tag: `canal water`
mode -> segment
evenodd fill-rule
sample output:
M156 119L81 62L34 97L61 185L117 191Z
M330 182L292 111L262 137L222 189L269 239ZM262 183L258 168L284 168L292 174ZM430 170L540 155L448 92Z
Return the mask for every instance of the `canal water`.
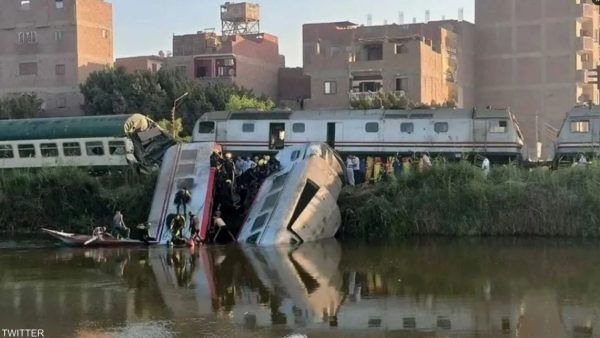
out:
M600 243L565 240L482 240L418 239L390 245L330 241L306 244L296 248L203 247L195 250L162 248L144 249L73 249L6 242L0 246L0 329L43 329L45 337L290 337L511 337L600 337Z

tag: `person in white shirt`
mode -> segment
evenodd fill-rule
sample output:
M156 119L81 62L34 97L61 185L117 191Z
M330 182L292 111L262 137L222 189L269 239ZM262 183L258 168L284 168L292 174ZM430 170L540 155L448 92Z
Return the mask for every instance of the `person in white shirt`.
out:
M484 173L484 177L485 175L487 177L490 171L490 162L488 158L486 157L485 157L482 163L482 164L481 168Z
M346 168L348 183L352 186L356 185L355 184L355 178L354 171L356 167L356 162L359 160L353 155L349 155L346 160ZM357 165L360 166L360 164Z

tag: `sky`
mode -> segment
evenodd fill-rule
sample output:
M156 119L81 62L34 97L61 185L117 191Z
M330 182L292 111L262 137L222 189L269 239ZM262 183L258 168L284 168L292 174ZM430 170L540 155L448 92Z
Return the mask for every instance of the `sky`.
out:
M348 20L358 24L367 24L367 14L372 14L374 24L383 24L385 19L389 23L398 22L398 12L404 11L405 23L411 23L414 16L420 22L424 21L426 9L430 11L432 20L441 20L443 15L448 19L457 19L459 8L464 8L464 19L473 22L474 18L474 0L256 0L261 6L261 30L279 37L280 54L285 55L287 67L302 67L302 24L307 23L344 21ZM226 0L109 0L113 5L113 16L115 47L115 57L121 57L157 54L159 50L167 51L172 50L172 34L187 34L212 28L220 32L220 6Z

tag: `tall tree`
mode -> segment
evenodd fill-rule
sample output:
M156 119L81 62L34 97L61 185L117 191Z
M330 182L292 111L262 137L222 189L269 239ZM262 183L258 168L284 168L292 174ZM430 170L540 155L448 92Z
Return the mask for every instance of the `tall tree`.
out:
M42 111L43 100L38 97L35 93L23 93L21 94L12 94L0 100L0 119L13 119L34 118L39 117Z

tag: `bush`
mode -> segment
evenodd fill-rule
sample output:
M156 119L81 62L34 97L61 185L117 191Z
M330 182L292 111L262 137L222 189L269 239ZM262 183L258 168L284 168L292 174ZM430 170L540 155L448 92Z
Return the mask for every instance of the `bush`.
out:
M345 194L340 200L341 209L353 209L355 218L345 226L347 235L358 238L377 239L398 239L405 236L420 235L477 236L561 236L600 237L600 196L597 192L600 187L600 166L578 167L555 171L537 169L530 171L511 165L494 168L486 179L480 169L466 162L456 163L446 163L440 162L428 170L414 173L376 186L367 192L356 196Z

